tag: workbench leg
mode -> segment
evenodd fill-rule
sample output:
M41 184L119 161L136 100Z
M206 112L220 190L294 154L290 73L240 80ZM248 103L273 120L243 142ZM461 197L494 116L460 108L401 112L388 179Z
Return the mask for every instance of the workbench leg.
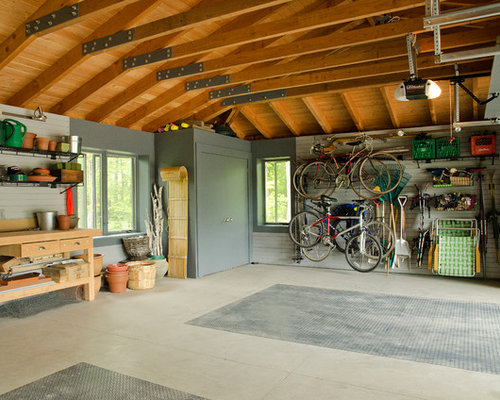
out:
M88 269L89 283L84 286L84 296L85 300L89 301L93 301L95 299L94 284L94 258L93 245L89 248L84 250L84 259L88 264Z

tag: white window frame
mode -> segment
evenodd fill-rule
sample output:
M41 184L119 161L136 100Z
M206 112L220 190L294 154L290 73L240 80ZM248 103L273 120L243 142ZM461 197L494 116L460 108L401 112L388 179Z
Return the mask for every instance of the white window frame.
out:
M103 236L116 235L127 233L138 232L138 223L137 219L138 213L138 195L137 190L138 186L137 182L138 176L138 156L134 154L109 151L89 150L83 150L82 155L91 154L97 154L101 156L101 220L102 234ZM133 226L131 230L113 231L109 231L108 208L108 157L126 157L132 159L133 169L132 189L133 209ZM77 190L87 190L87 178L85 175L84 184L86 186ZM86 168L84 168L84 173L86 173ZM81 205L77 204L77 208ZM98 214L95 211L94 214Z

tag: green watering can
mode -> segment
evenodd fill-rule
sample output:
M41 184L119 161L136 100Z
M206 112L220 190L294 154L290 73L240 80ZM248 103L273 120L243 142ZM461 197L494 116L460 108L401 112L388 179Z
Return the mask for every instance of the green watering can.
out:
M27 130L26 126L18 121L11 119L5 119L0 122L0 145L4 145L12 147L22 147L23 140L26 134Z

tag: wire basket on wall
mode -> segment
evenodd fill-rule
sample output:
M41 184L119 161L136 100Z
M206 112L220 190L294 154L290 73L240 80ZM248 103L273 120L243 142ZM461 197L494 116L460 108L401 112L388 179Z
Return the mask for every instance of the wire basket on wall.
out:
M142 235L144 236L137 236L125 238L122 238L123 244L126 252L130 260L135 261L139 261L146 260L149 253L150 253L149 240L148 236Z

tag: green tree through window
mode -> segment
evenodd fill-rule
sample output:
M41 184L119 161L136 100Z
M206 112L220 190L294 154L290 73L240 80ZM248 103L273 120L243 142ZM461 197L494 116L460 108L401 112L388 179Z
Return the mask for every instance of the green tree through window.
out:
M267 224L280 223L288 223L291 217L290 196L290 161L274 160L265 162L265 221Z

